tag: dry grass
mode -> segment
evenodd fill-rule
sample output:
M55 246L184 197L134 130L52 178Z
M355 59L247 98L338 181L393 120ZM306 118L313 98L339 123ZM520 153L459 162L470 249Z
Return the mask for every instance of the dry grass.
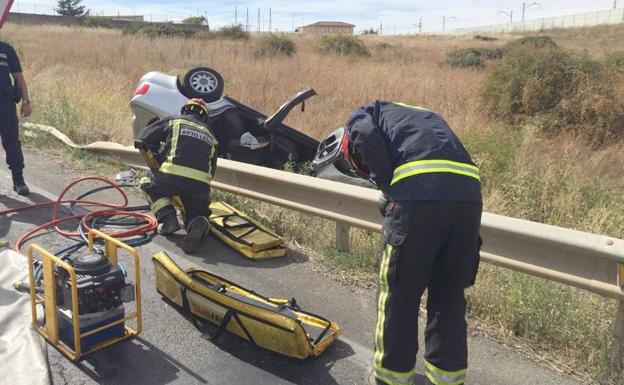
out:
M368 37L364 39L372 55L367 58L352 58L319 54L313 51L314 40L296 37L297 53L291 57L258 57L254 41L194 40L175 38L150 39L136 36L122 36L119 31L46 26L34 27L8 24L2 31L2 38L12 41L20 54L31 87L35 113L32 120L57 126L82 142L105 139L129 143L131 138L129 101L134 87L143 74L154 69L180 75L193 66L207 65L221 72L226 81L226 93L260 111L271 112L296 91L309 87L314 87L321 96L311 100L305 113L295 112L287 122L319 139L342 124L356 107L378 98L426 106L441 113L463 138L484 172L485 207L489 211L624 238L623 199L624 180L620 171L624 168L623 144L615 144L594 152L581 140L571 136L545 137L533 128L505 127L491 121L484 113L479 97L484 70L453 69L443 64L449 50L471 47L483 48L499 46L516 37L504 35L494 42L485 42L466 37ZM490 330L500 337L523 338L580 371L589 373L603 383L624 383L623 379L614 377L608 350L615 303L581 291L492 267L484 267L476 287L469 294L471 315L487 322ZM239 204L254 208L257 215L298 244L318 250L327 249L333 242L333 228L327 221L241 200ZM596 55L619 46L624 29L599 29L595 31L555 32L552 37L568 46L591 48ZM376 237L358 231L355 235L356 252L365 259L353 261L353 256L325 254L341 268L371 272L375 270ZM613 36L596 45L591 42L592 36ZM286 227L284 223L301 224Z
M450 39L388 39L395 47L390 52L374 50L371 59L357 59L335 56L323 56L312 51L312 42L305 38L296 38L297 54L292 57L257 58L254 43L217 40L204 41L175 38L151 39L133 36L122 36L120 31L49 26L35 28L8 24L2 32L3 37L13 41L22 58L26 75L33 90L33 99L37 105L59 105L66 99L71 117L56 120L65 124L59 128L75 133L80 141L115 138L129 144L131 115L128 102L139 78L148 71L157 70L180 75L193 66L207 65L221 72L226 80L226 93L261 111L272 112L286 99L303 88L314 87L321 96L310 101L305 113L296 113L289 117L289 123L319 138L343 124L355 107L380 98L427 106L440 112L458 131L482 129L486 124L479 111L476 86L482 77L482 73L448 69L440 64L445 60L444 51L464 44ZM42 120L42 109L35 109L34 120ZM372 38L366 41L372 46L379 40ZM466 39L465 45L474 43Z

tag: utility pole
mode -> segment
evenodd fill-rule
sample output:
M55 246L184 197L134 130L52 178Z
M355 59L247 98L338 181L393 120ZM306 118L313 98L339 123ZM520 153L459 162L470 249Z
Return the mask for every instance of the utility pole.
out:
M616 9L617 5L617 0L614 0L613 9Z
M380 37L381 36L383 35L383 24L384 23L380 22L379 33Z
M270 7L269 12L269 20L268 31L271 32L272 30L272 10Z
M526 10L534 6L541 7L540 3L534 2L527 5L526 2L523 2L522 5L522 20L524 23L525 19L525 14Z
M261 25L261 19L260 8L258 8L258 13L257 26L257 30L258 34L260 33Z
M510 17L510 23L513 23L513 10L509 11L511 12L506 12L501 10L501 11L498 12L497 15L502 14Z
M420 35L422 32L422 18L420 18L419 21L418 25L419 33Z
M237 12L237 6L235 6L235 25L238 25Z
M249 32L249 9L250 8L246 7L246 18L245 31L248 32Z
M450 17L444 16L443 17L443 23L442 27L443 32L445 31L446 27L446 22L448 21L457 20L457 18L453 16L448 16Z

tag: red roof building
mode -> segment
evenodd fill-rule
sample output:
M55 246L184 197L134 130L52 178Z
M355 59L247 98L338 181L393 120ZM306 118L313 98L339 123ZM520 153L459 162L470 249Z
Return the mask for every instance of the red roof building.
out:
M326 21L320 21L315 23L308 25L300 27L299 30L300 33L330 34L342 33L347 34L353 34L355 25L347 23L342 22Z

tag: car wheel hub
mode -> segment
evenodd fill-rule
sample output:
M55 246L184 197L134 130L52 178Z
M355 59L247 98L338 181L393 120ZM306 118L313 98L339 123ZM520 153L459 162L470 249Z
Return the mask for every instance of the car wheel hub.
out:
M208 72L201 71L192 75L190 80L190 84L193 89L198 92L203 93L208 93L214 91L217 87L218 82L215 76Z

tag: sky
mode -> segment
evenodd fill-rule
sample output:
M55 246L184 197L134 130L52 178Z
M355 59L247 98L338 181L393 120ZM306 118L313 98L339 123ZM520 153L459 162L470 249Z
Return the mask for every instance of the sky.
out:
M82 4L91 10L91 15L113 15L117 14L144 15L146 21L178 21L191 16L205 16L213 28L239 23L245 25L248 11L251 31L257 29L259 11L261 30L269 30L269 11L271 15L271 31L291 31L295 27L323 20L348 22L356 25L355 33L372 28L378 30L381 25L383 34L406 34L418 32L418 23L422 21L422 32L437 32L442 30L443 20L446 20L446 30L506 23L513 17L513 21L521 21L523 0L477 0L457 1L425 0L421 1L409 0L380 1L374 0L324 0L306 1L284 0L280 1L270 0L228 1L185 0L179 1L159 0L83 0ZM624 0L545 0L536 2L524 1L527 7L525 14L526 20L613 9L614 3L619 8L624 8ZM39 13L52 14L56 0L14 0L12 12Z

